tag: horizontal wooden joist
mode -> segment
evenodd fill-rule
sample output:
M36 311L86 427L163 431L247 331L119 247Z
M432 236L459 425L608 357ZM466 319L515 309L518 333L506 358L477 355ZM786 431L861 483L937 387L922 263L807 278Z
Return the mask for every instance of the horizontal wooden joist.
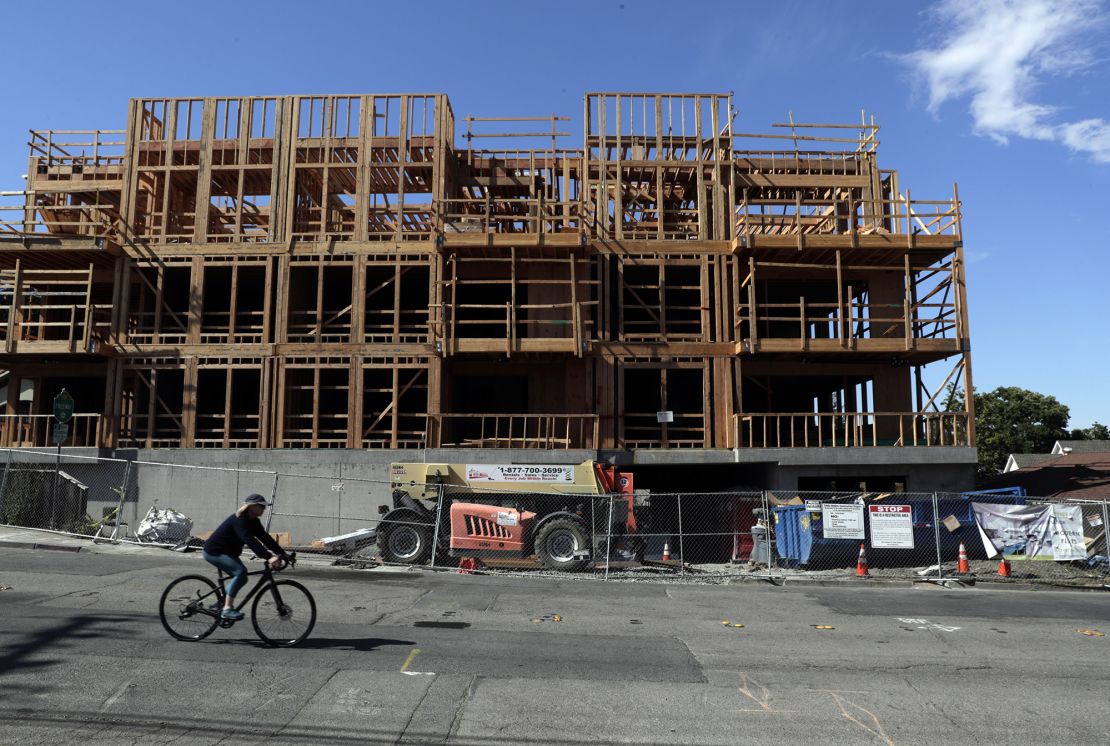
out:
M430 343L404 344L369 344L347 343L280 343L273 346L274 354L281 356L342 355L379 356L395 357L400 356L431 356L435 354L434 346Z
M589 354L610 357L652 357L735 357L735 344L730 342L693 342L649 343L594 341L589 343L588 350Z
M962 245L962 238L957 235L929 235L919 234L911 237L904 234L876 233L863 235L847 233L831 235L827 234L790 234L770 235L762 233L741 236L733 241L734 253L741 254L743 249L774 248L816 248L843 249L855 246L862 248L881 248L904 249L908 247L917 248L930 248L954 250ZM753 225L758 223L758 219L752 219Z
M462 339L456 338L452 343L453 349L451 354L478 353L564 353L573 354L575 350L575 341L569 338L514 339L511 344L505 339L480 338L476 339Z
M92 351L86 348L84 341L80 339L70 340L12 340L10 353L14 355L73 355L85 357L114 357L117 353L112 346L98 343ZM27 324L33 327L35 324Z
M97 246L93 238L81 238L35 237L27 236L14 239L0 238L0 269L13 269L17 259L23 267L38 269L67 269L94 264L98 266L111 266L120 251L116 245L105 239L101 239L101 247Z
M409 241L308 241L297 240L292 242L180 243L144 243L140 245L129 245L125 247L127 254L134 258L148 259L152 256L219 256L248 254L266 256L289 255L380 254L419 253L428 254L436 253L435 241L430 239Z
M326 343L229 344L212 343L196 344L165 344L161 345L126 343L119 346L121 354L126 357L171 356L185 357L196 356L250 357L356 356L433 356L435 352L432 344L367 344L330 342ZM502 341L500 349L505 349Z
M777 338L771 339L761 338L755 341L746 340L735 345L736 354L779 353L845 353L851 355L863 353L896 353L920 351L925 352L942 352L953 354L960 351L960 339L914 339L907 342L903 337L869 338L848 340L847 346L841 339L815 339L803 340L795 338Z
M870 179L865 176L854 176L832 173L815 175L809 174L778 174L746 173L738 171L736 175L736 187L809 188L862 188L869 185Z
M502 234L490 233L444 233L442 245L446 248L487 246L494 247L533 246L544 245L574 247L581 245L582 240L578 232L571 233L547 233L543 234L509 233Z
M654 240L622 240L602 238L591 239L589 246L598 253L624 255L663 255L688 254L693 256L714 255L726 255L735 253L734 242L726 241Z
M796 348L792 351L778 352L762 352L742 355L738 358L746 373L750 370L766 370L769 374L780 375L811 374L813 366L821 364L849 368L854 365L862 372L873 374L878 369L895 366L910 365L926 365L961 354L957 349L938 350L882 351L859 349L816 350L801 351Z
M46 357L27 354L17 356L0 354L0 369L9 370L22 377L67 376L82 376L97 377L104 376L107 371L108 358L99 358L95 356L86 356Z

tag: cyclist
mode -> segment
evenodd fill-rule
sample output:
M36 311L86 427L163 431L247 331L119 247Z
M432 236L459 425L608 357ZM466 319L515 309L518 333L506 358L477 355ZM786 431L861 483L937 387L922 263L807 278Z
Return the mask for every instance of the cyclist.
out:
M225 589L225 603L220 615L223 619L238 620L243 618L243 614L234 608L234 597L247 581L248 570L239 558L244 545L249 545L256 555L265 560L271 569L278 569L287 555L274 539L266 532L259 519L268 504L263 496L250 493L236 512L223 521L205 542L203 549L203 558L232 577Z

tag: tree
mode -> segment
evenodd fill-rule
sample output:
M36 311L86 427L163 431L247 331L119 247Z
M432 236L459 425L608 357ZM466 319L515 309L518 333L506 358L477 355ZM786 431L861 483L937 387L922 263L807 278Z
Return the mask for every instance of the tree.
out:
M956 383L951 383L945 388L946 393L945 398L942 404L942 411L949 412L961 412L965 410L965 395L963 389L958 387Z
M1076 440L1110 440L1110 428L1096 421L1089 428L1074 429L1070 431L1069 439Z
M980 476L990 476L1001 472L1009 453L1048 453L1056 440L1068 438L1069 408L1054 397L1016 387L1000 387L988 393L975 393L976 435Z

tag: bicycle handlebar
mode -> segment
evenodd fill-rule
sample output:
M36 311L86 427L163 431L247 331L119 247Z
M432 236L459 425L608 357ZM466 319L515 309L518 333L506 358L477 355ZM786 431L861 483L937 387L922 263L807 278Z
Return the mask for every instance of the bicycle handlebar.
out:
M284 556L278 555L281 562L279 566L271 571L275 572L279 572L283 570L287 567L294 567L296 563L296 552L288 552ZM264 571L270 570L268 563L268 560L262 560L266 564ZM261 560L261 558L256 555L252 559Z

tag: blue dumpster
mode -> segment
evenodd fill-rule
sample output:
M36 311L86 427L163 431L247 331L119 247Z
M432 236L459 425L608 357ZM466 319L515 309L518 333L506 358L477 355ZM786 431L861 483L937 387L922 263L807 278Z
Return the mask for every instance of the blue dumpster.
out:
M803 567L809 565L812 554L819 556L823 565L839 563L852 556L852 547L858 547L858 543L848 540L824 538L822 514L808 512L803 504L773 507L776 551L784 566L793 567Z

